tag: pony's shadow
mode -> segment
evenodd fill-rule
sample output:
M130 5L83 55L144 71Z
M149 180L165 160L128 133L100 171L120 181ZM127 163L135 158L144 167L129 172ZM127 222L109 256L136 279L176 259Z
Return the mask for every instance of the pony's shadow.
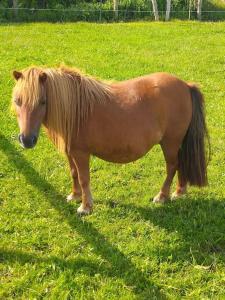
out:
M224 236L225 232L225 224L224 220L225 210L225 199L203 198L200 197L196 199L189 196L179 200L174 201L166 205L160 205L145 207L132 204L120 204L130 215L130 212L139 215L140 218L149 221L154 225L165 230L169 233L173 233L178 235L178 246L173 246L165 244L162 248L156 250L159 256L161 261L166 260L170 257L173 261L180 262L188 261L189 262L201 266L215 267L215 256L225 263L225 240Z
M145 299L151 297L151 299L162 299L166 298L161 291L159 287L142 273L115 245L111 245L104 235L103 235L89 222L76 216L74 212L74 207L70 204L66 203L63 196L57 192L57 190L41 176L8 139L0 133L0 148L5 154L12 165L20 170L20 171L25 177L28 183L32 185L39 190L42 194L56 210L60 213L70 226L74 230L84 237L87 243L91 244L96 254L100 255L108 263L108 267L101 267L100 271L98 266L86 260L80 261L67 261L57 257L43 258L36 257L35 255L19 251L0 249L0 259L7 261L12 263L16 261L22 264L29 262L34 262L38 263L44 261L56 263L60 267L73 269L74 273L78 268L89 274L98 271L102 272L105 276L109 276L121 278L127 286L132 286L134 294L140 299Z

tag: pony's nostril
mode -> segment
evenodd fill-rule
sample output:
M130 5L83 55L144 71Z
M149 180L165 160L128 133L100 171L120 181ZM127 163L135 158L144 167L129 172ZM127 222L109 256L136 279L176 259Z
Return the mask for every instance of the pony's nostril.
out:
M19 134L18 137L19 142L22 144L23 142L24 135L23 134Z
M33 136L32 139L32 144L35 145L37 141L37 137L35 136Z

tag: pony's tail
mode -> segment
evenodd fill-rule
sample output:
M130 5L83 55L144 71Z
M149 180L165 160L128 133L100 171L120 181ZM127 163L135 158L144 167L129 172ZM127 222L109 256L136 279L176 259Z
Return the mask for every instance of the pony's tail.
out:
M191 185L195 185L200 187L204 186L208 184L207 175L207 168L208 160L206 157L206 148L205 144L207 140L209 153L210 156L210 146L208 133L205 120L204 103L204 99L202 94L197 86L193 84L188 84L192 100L192 118L189 127L185 136L178 154L178 169L182 182L186 182Z

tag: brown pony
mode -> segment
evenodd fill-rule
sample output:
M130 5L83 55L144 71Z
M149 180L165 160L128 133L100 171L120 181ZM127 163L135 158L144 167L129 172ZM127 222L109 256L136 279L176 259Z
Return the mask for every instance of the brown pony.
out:
M19 72L14 70L13 75L17 81L13 91L13 101L18 118L20 130L19 140L23 147L30 148L35 146L41 124L45 126L49 136L58 149L66 154L69 161L73 183L72 193L67 197L67 201L82 196L82 203L78 210L79 214L87 214L91 212L93 204L90 188L89 162L91 154L108 161L118 163L127 163L136 160L144 155L156 144L160 144L165 158L167 175L160 191L154 198L154 202L163 203L169 199L171 183L177 170L178 173L178 182L173 198L181 196L186 192L187 184L201 186L207 185L207 177L205 147L205 139L207 132L205 121L203 96L197 87L166 73L157 73L121 82L109 84L84 75L76 70L65 67L55 68L47 68L31 67Z

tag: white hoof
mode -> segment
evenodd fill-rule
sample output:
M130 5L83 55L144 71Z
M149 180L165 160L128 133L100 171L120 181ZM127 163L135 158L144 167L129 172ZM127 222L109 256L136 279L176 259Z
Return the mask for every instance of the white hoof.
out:
M171 200L175 200L181 196L176 192L173 192L171 196Z
M169 198L164 195L161 193L160 193L153 198L153 203L162 203L163 204L169 201Z
M81 197L79 195L75 195L72 193L66 197L66 201L69 202L75 200L76 202L80 202L81 201Z
M176 190L173 194L172 192L171 200L174 201L185 196L186 193L177 193Z
M79 208L77 209L77 213L80 215L87 215L91 213L92 211L92 207L85 207L81 204Z

